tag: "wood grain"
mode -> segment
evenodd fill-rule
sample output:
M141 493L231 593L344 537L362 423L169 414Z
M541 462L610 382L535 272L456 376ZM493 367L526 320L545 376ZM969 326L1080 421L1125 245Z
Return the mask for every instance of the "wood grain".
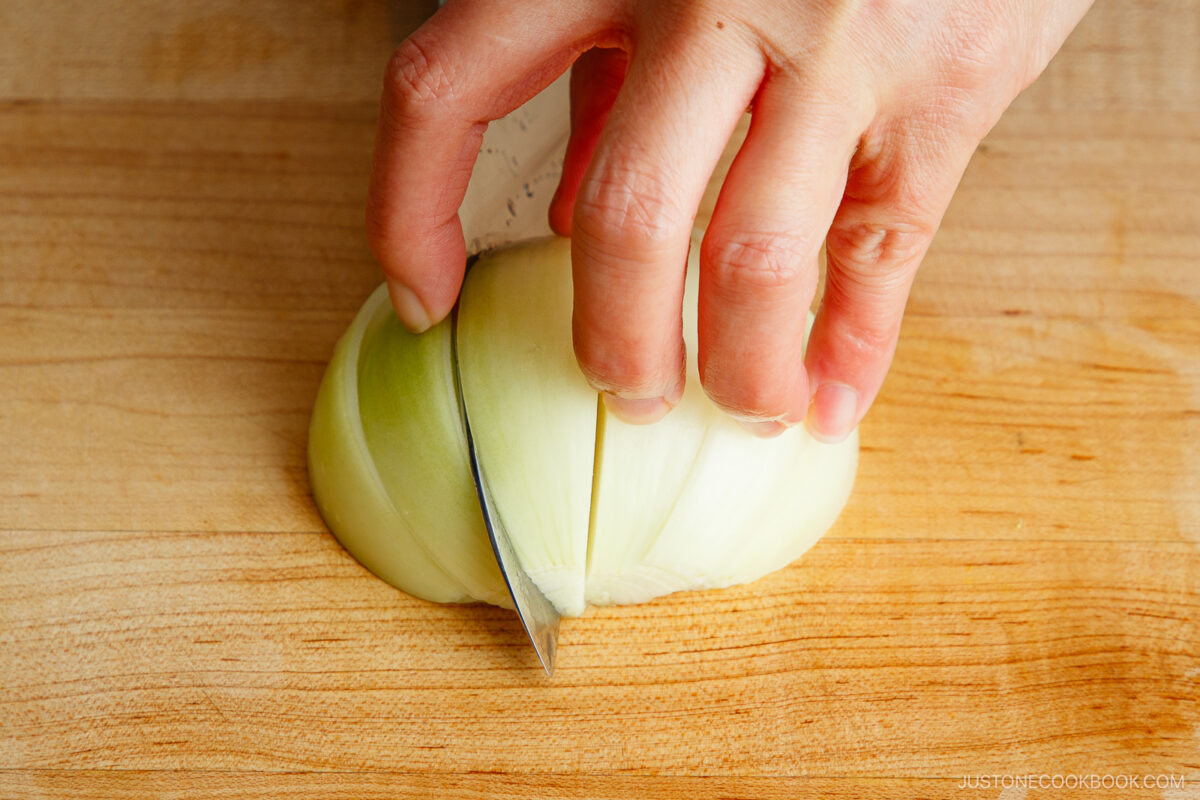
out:
M977 795L992 798L998 790L964 791L964 779L741 777L639 777L604 775L521 776L448 773L425 775L362 772L326 773L229 773L219 772L69 771L33 770L21 774L15 800L91 797L144 798L148 793L161 798L214 797L265 797L403 800L450 796L467 800L617 800L634 797L645 800L786 800L802 797L826 798L830 800L929 800ZM1153 777L1164 787L1121 789L1121 799L1172 800L1191 797L1171 789L1168 778ZM1028 797L1093 798L1105 795L1090 788L1069 790L1036 791Z
M436 606L404 596L366 574L324 534L96 533L12 532L3 555L4 644L14 668L0 694L8 710L6 739L17 747L0 766L166 768L565 772L600 764L613 773L938 777L970 772L980 762L1000 772L1166 767L1199 770L1200 552L1191 544L995 542L959 548L942 541L827 540L791 568L754 585L705 595L680 594L641 607L598 610L563 625L560 663L552 682L540 677L516 620L500 608ZM921 719L919 742L905 723Z
M298 3L285 0L257 0L252 4L231 0L179 0L94 3L83 0L57 0L51 8L35 0L7 0L0 8L0 96L38 100L258 100L301 99L341 103L351 98L366 101L377 100L384 62L395 43L437 6L435 0L407 0L398 4L365 0L324 0Z
M564 625L560 668L550 684L539 677L513 618L496 608L431 606L390 589L355 564L325 531L308 494L303 457L310 404L333 343L378 278L361 227L380 72L393 44L428 11L427 3L313 2L11 3L0 5L0 453L0 796L22 798L154 796L576 798L1146 797L1194 800L1200 787L1200 180L1200 4L1190 0L1100 0L1045 75L1018 100L977 153L913 292L895 367L867 424L856 494L833 532L797 564L752 586L591 613ZM1144 789L960 789L963 775L1182 775L1187 785Z

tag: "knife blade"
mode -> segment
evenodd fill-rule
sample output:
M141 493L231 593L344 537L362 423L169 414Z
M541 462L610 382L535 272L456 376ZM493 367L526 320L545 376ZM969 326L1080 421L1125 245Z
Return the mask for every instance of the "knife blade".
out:
M513 113L488 125L459 215L469 252L477 254L482 250L548 234L548 206L561 174L563 154L569 134L569 78L564 75ZM511 537L493 497L470 424L469 404L463 391L459 367L456 325L452 346L460 414L465 432L476 491L495 557L522 624L548 677L554 672L560 616L522 566Z
M472 430L459 366L457 329L456 325L452 334L452 349L455 379L460 415L465 433L472 474L483 517L494 554L523 627L547 676L552 677L556 658L560 616L557 610L542 593L522 565L491 491Z

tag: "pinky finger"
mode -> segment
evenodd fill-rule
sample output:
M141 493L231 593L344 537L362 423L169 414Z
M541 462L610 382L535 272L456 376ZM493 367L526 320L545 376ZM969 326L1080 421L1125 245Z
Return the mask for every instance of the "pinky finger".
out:
M892 138L894 144L875 157L852 165L845 195L827 237L827 273L824 294L809 340L805 361L810 380L811 403L806 424L816 438L833 443L845 439L873 404L893 359L898 341L902 317L915 276L976 145L959 139L934 146L902 132Z

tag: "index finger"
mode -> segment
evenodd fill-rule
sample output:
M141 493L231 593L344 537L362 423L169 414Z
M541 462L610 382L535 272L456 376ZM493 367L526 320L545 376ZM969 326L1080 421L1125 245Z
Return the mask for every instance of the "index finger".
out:
M466 255L458 213L487 123L515 109L559 76L580 53L612 37L612 3L588 3L581 12L527 1L484 0L470 4L450 2L398 47L388 65L384 83L367 207L367 230L370 246L385 274L397 313L409 328L421 331L444 317L453 306L462 281Z

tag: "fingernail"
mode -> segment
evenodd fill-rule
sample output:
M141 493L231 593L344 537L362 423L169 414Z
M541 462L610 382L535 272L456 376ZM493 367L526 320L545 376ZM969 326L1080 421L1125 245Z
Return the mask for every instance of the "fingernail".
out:
M391 302L400 320L412 333L422 333L432 327L433 322L428 312L414 293L408 288L398 282L388 280L387 284Z
M665 398L625 398L619 397L609 392L602 392L602 398L607 409L623 421L633 424L647 424L657 421L666 415L673 407Z
M744 429L759 438L773 438L780 435L787 430L787 426L780 422L772 420L759 421L743 420L737 420L738 424Z
M852 387L843 383L823 383L816 389L809 417L809 429L814 438L820 441L831 444L843 441L851 432L856 420L858 404L858 392Z

